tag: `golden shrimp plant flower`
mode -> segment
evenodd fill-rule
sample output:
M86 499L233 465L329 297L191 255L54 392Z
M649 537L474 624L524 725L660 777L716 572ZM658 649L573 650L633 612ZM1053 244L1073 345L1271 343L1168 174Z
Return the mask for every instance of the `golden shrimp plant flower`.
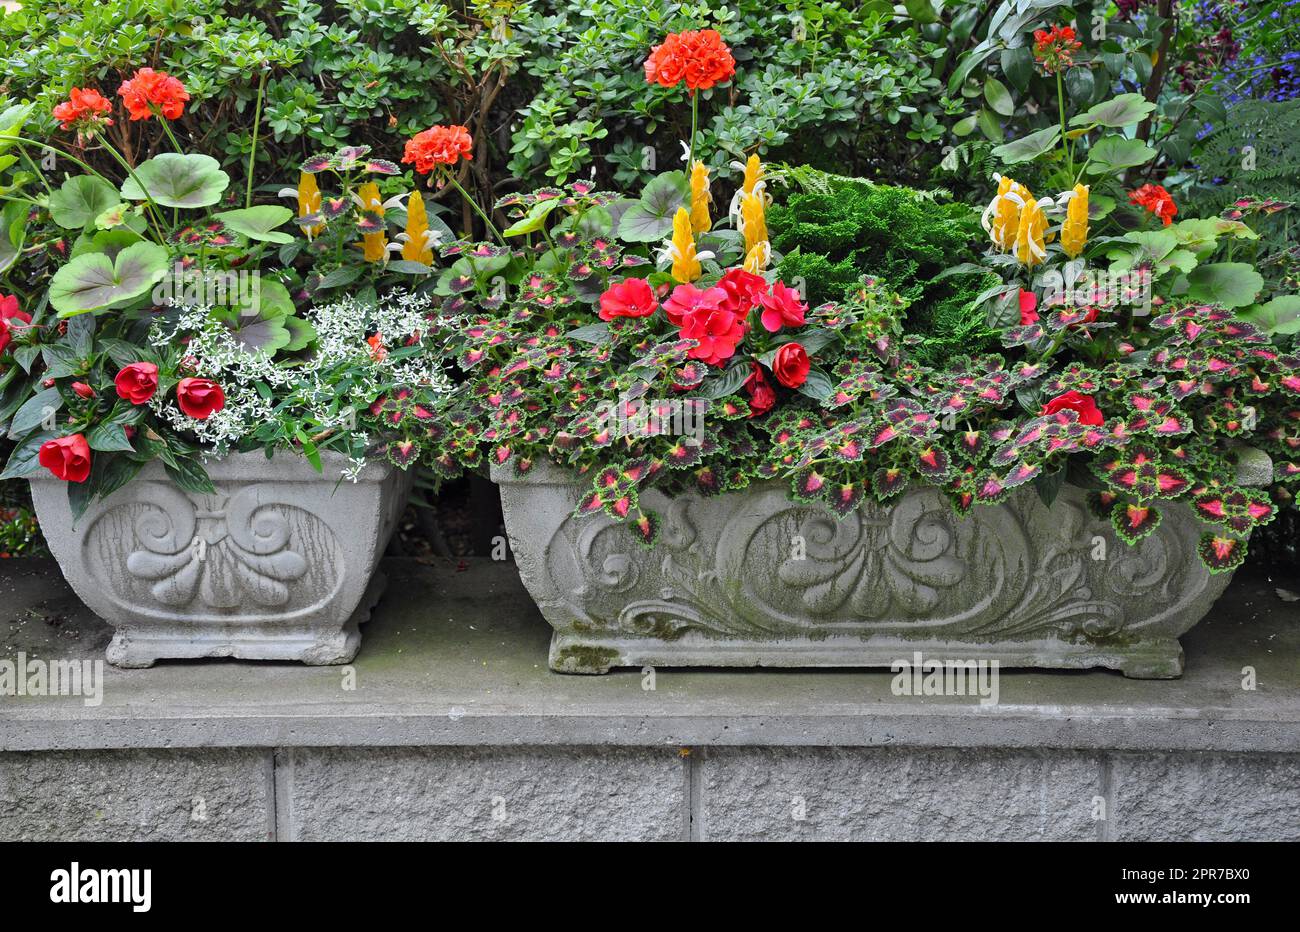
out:
M1033 197L1027 188L1007 176L994 175L999 184L997 193L984 212L981 221L983 228L988 232L993 243L1000 251L1006 252L1011 250L1015 245L1020 224L1022 206Z
M680 283L691 283L702 275L701 259L714 257L710 252L697 252L693 235L690 213L685 206L679 207L674 217L672 237L660 254L660 258L671 262L671 275Z
M709 207L712 200L708 168L700 159L693 163L690 180L691 198L690 218L693 232L697 234L707 232L712 226Z
M1089 210L1089 186L1077 183L1071 191L1062 196L1066 201L1066 215L1061 228L1061 247L1066 256L1072 259L1078 257L1086 244L1089 230L1088 222Z
M1019 221L1015 237L1013 253L1023 265L1030 267L1042 263L1046 257L1045 239L1047 228L1047 222L1044 209L1052 206L1050 199L1044 198L1040 202L1029 196L1024 202L1019 212Z
M322 196L315 175L302 171L297 189L287 188L280 191L281 196L296 198L299 218L318 216L322 206ZM305 235L310 240L325 230L324 222L311 224L300 225Z
M429 228L427 209L419 190L412 192L407 203L407 220L405 231L397 236L402 242L400 254L404 260L420 263L430 267L433 263L432 247L438 244L440 236Z
M381 197L376 183L368 182L359 186L356 193L356 199L362 212L358 227L363 232L361 241L357 244L362 250L364 259L368 262L376 263L384 261L387 256L387 241L383 219L386 212L386 206Z
M765 245L766 252L770 253L769 239L765 218L765 193L757 186L752 193L742 195L740 205L739 229L744 239L744 249L747 261L761 243Z

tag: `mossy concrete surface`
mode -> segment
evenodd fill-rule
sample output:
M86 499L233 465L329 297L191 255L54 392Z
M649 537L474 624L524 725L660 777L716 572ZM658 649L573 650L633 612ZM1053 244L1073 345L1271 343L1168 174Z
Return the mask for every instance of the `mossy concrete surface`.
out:
M895 696L890 670L625 670L602 677L567 677L546 668L550 632L507 562L435 563L388 560L390 583L354 663L340 668L219 660L163 662L149 670L104 669L102 703L88 706L79 696L0 696L0 838L942 838L1300 838L1300 603L1282 601L1274 590L1297 582L1241 574L1203 622L1185 636L1186 672L1178 681L1139 681L1108 671L1000 671L997 705L982 706L974 696ZM0 661L100 659L111 632L82 606L50 560L0 562Z

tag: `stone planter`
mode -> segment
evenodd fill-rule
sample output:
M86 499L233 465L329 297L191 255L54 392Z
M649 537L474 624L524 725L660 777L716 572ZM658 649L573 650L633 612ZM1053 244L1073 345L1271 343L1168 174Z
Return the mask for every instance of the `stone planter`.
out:
M1183 654L1178 638L1202 618L1229 582L1230 574L1209 574L1195 553L1204 527L1185 504L1162 504L1163 521L1154 534L1130 548L1087 509L1083 490L1067 485L1049 510L1031 487L1021 487L1004 505L979 507L962 520L936 491L918 486L883 506L868 504L840 521L829 509L790 501L785 483L771 482L710 498L689 494L670 500L653 491L641 500L663 518L660 540L648 550L625 528L602 516L573 518L580 490L567 474L544 462L522 479L497 469L507 530L522 580L554 631L549 658L553 671L601 674L616 666L888 666L919 651L929 660L996 661L1005 667L1110 667L1136 678L1169 678L1182 674Z
M148 667L157 659L215 657L301 661L310 664L345 663L356 655L360 642L359 626L383 593L384 578L375 571L409 491L410 475L383 464L367 465L357 483L339 480L342 455L325 453L325 474L317 473L303 457L279 452L270 460L261 452L234 455L207 464L217 494L189 495L168 479L159 463L149 464L134 481L91 506L74 527L65 483L51 477L31 480L36 515L52 552L77 596L116 630L106 655L109 662L122 667Z

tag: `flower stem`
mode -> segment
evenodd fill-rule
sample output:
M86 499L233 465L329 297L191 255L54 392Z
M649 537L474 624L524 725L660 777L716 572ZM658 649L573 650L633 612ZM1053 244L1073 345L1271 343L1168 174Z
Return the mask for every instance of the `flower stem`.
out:
M484 222L487 229L502 245L506 245L504 238L477 202L461 185L448 170L447 177L448 181L455 187L465 200Z
M252 133L252 144L248 163L247 174L245 207L248 208L252 206L253 183L261 117L268 71L264 68L260 77L259 81Z
M697 131L698 125L698 91L690 90L692 113L691 131L687 169L688 176L694 167Z

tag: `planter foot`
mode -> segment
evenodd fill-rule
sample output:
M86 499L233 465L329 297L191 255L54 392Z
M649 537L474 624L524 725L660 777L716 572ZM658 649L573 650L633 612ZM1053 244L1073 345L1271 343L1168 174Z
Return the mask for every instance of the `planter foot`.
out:
M1184 654L1180 643L1175 638L1146 646L1121 659L1118 664L1118 668L1125 677L1141 679L1171 679L1181 677L1184 670Z
M106 661L116 667L127 669L142 669L152 667L159 657L146 649L140 649L134 645L132 640L121 633L117 633L113 637L105 652Z
M387 576L381 571L377 571L371 580L357 609L339 632L323 636L299 658L305 665L337 665L351 662L359 651L361 640L359 626L369 620L374 609L381 599L387 587Z
M621 655L618 651L606 646L587 643L578 638L557 633L553 634L548 659L550 669L555 672L569 674L600 675L607 674L612 668L620 663Z

